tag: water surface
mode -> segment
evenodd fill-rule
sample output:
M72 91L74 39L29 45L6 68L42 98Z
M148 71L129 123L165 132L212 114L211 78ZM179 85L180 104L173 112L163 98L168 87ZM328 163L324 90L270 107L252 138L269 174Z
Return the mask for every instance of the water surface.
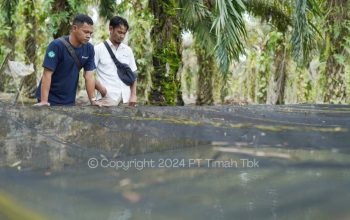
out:
M37 108L29 106L12 106L0 102L0 219L21 219L25 216L34 219L71 220L107 219L261 219L350 219L350 191L350 166L349 151L350 107L345 105L227 106L203 107L160 107L114 108L73 107Z

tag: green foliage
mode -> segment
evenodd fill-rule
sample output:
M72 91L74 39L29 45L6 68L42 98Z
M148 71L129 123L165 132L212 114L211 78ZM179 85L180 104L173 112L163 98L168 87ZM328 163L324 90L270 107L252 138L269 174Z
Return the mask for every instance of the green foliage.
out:
M256 88L250 88L251 91L255 91L253 94L257 95L249 98L255 102L263 104L267 103L268 99L269 88L273 83L273 74L274 68L273 63L279 46L283 40L283 33L276 31L271 31L265 38L263 42L263 46L260 52L254 50L251 52L253 56L249 66L248 65L246 70L250 72L249 68L254 68L254 73L253 71L254 76L253 80L254 80L253 86Z
M99 15L107 20L109 20L113 17L116 10L116 1L114 0L100 0L99 9Z
M268 22L277 28L277 30L283 33L292 32L291 42L292 46L292 54L294 58L300 66L304 65L311 60L310 53L316 46L316 41L321 35L314 24L316 17L320 15L319 1L311 0L282 1L274 0L245 0L248 10L252 15L260 17L264 21Z
M179 4L181 9L181 21L185 28L193 33L195 40L196 47L204 50L199 57L207 57L208 60L215 60L218 62L209 62L213 66L208 67L205 63L205 59L199 59L199 70L197 100L197 104L209 104L213 103L214 96L224 100L222 94L229 92L224 89L228 78L229 68L233 60L238 60L240 54L244 53L244 49L243 42L246 35L244 22L242 17L245 7L242 1L219 0L211 1L183 1L179 0ZM213 86L213 82L216 84L222 81L224 85L220 89L222 93L218 96ZM221 76L217 72L223 73Z
M350 103L350 58L349 60L350 52L350 36L348 33L344 38L343 46L344 50L344 52L341 59L343 61L344 69L344 81L346 85L346 103ZM345 26L348 32L349 33L350 33L350 20L349 20L345 22Z
M218 61L220 69L223 73L227 73L231 62L238 59L240 54L244 53L243 41L246 35L244 22L242 15L245 10L245 6L241 0L234 1L228 0L222 0L208 1L204 2L199 0L193 1L179 0L181 11L182 22L185 28L193 32L195 38L198 39L198 44L207 51L207 53L215 56Z
M183 36L185 37L182 46L182 66L180 71L183 96L185 102L193 104L195 100L194 99L198 85L198 69L199 69L197 56L196 53L194 46L192 34L187 33ZM222 88L221 86L218 88Z
M180 58L178 52L178 42L171 39L167 43L167 47L163 48L154 48L154 58L159 61L159 65L154 67L155 72L162 74L162 76L157 78L156 83L158 80L158 88L162 88L162 93L165 99L167 105L176 105L177 99L176 93L173 92L180 89L178 84L176 82L177 76L177 72L179 68L180 62ZM157 86L153 84L152 86Z
M324 101L332 103L343 103L348 100L349 93L348 92L348 74L346 71L348 70L349 50L349 37L350 31L348 26L350 21L350 2L346 1L334 2L336 1L326 1L325 8L327 13L325 17L323 27L325 31L324 33L326 41L321 52L321 60L326 63L322 73L322 80L324 96Z
M216 7L213 14L214 16L212 27L215 31L217 38L215 49L219 61L219 65L223 72L227 72L231 61L235 59L237 60L240 54L244 52L244 47L242 43L242 38L246 36L245 28L245 24L243 20L242 15L245 10L245 7L241 0L232 1L228 0L216 0Z
M16 8L18 4L18 0L2 0L2 3L0 5L1 11L4 16L4 20L5 24L10 25L13 23L13 16L16 10Z
M288 9L285 9L282 5L277 2L273 2L264 0L244 0L245 5L246 3L247 11L253 15L261 18L263 22L268 22L275 26L280 32L285 32L288 30L288 26L292 26L292 21L290 16L286 13L288 13Z
M153 27L151 31L151 38L153 45L153 61L152 59L154 70L152 76L152 88L150 94L151 103L159 105L171 105L182 104L182 100L180 79L177 76L177 72L179 68L181 60L180 57L180 31L179 22L177 14L177 4L175 0L162 1L158 0L150 0L148 3L154 17L153 22Z
M128 41L129 45L133 50L137 65L138 71L138 89L137 93L141 96L144 102L149 102L148 98L148 94L150 90L151 86L151 75L153 70L152 61L152 44L150 36L150 31L152 27L152 23L153 19L152 15L147 6L147 0L135 0L130 6L130 8L133 16L129 16L128 19L130 26L129 34L128 36L129 40Z
M14 17L15 17L14 20L17 25L16 31L17 41L20 46L17 46L16 51L16 55L18 60L20 60L24 61L25 59L26 51L24 46L24 42L27 35L30 34L34 34L33 26L33 22L29 19L28 20L28 16L35 16L35 12L33 8L29 8L28 0L23 0L19 2L17 10ZM25 19L22 18L24 17Z
M274 94L273 88L278 52L282 45L286 47L285 63L287 76L285 88L285 103L311 102L350 103L350 22L349 1L304 0L244 0L240 1L224 0L169 0L165 1L155 0L125 0L118 4L112 0L91 0L87 1L69 0L49 0L45 1L35 0L35 8L30 10L25 2L31 0L2 0L0 14L0 63L5 55L15 50L15 60L24 61L26 57L29 37L35 37L38 72L42 72L41 66L44 52L53 35L67 34L70 28L69 24L75 14L89 12L93 9L99 9L100 17L109 18L117 13L128 19L131 28L128 35L128 44L134 51L139 73L138 93L143 101L151 103L150 92L158 92L164 98L162 105L173 105L177 103L178 91L184 91L193 97L198 85L198 67L197 58L192 47L197 46L205 50L208 59L214 57L218 60L210 67L211 74L207 74L205 81L214 83L212 93L214 98L224 100L231 97L256 103L268 103ZM196 44L184 50L184 57L180 57L181 33L187 29L193 34ZM94 42L99 42L109 36L104 21L99 20L100 24L94 36ZM178 70L185 59L194 61L184 65L181 79ZM34 16L37 23L36 29L33 22L22 18L26 16ZM250 26L253 18L261 18L256 26ZM227 72L221 76L215 66L219 64L221 72ZM148 3L154 4L158 7L151 11ZM10 91L15 91L13 86L6 84ZM249 12L249 16L243 16L245 12Z
M2 17L1 22L2 22L1 26L5 26L0 29L4 37L0 39L1 47L0 52L4 54L0 56L5 58L8 55L9 60L13 60L15 56L15 51L16 37L15 32L16 28L14 20L15 16L14 14L17 9L18 0L4 0L0 2L0 16ZM13 91L14 87L12 82L13 80L8 76L0 72L0 91Z
M70 23L74 17L78 14L87 12L88 3L87 1L71 0L48 0L44 1L43 8L48 14L48 20L46 21L50 31L55 38L65 35L69 34L70 27Z
M299 65L303 64L309 60L309 54L312 50L316 44L316 34L317 30L312 24L308 18L308 10L313 9L310 1L300 0L296 0L296 9L293 16L294 16L294 27L291 40L293 46L294 44L293 51L293 56L296 60Z
M9 36L10 31L10 27L5 25L4 17L0 16L0 60L1 62L4 58L4 55L8 53L9 51L9 49L3 44L5 44L4 39Z

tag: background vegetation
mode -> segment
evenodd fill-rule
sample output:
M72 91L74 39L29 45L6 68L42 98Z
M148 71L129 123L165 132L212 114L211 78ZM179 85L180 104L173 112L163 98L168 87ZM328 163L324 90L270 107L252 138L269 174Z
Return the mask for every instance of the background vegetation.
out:
M55 38L69 33L71 20L77 13L86 13L92 16L96 23L93 43L98 43L108 37L107 27L108 19L115 15L121 15L128 19L131 27L126 41L134 51L139 71L139 82L138 95L141 102L154 105L212 104L237 103L283 104L288 103L350 103L350 21L349 0L164 0L91 0L87 1L69 0L0 0L0 63L7 59L21 61L34 64L35 72L23 80L22 96L33 97L37 82L42 73L42 58L48 43ZM0 70L0 92L14 92L19 84Z

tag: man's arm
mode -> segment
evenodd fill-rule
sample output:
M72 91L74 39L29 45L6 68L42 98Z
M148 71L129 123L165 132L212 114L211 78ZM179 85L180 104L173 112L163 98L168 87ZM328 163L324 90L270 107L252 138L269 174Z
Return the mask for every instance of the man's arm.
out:
M93 73L93 71L85 71L84 73L85 83L87 94L89 98L91 105L96 105L100 106L96 101L95 94L94 96L95 86L95 79Z
M129 101L129 106L136 106L137 98L136 89L137 91L137 78L134 83L130 86L131 93ZM137 68L135 59L132 50L130 50L130 60L129 65L132 71L137 75Z
M95 89L100 92L101 96L104 97L106 96L107 92L106 88L98 81L100 80L95 79ZM94 47L95 54L94 57L94 61L96 68L96 72L97 70L97 68L100 62L100 51L101 45L98 45Z
M50 104L48 101L49 92L51 84L51 82L53 71L50 70L46 68L44 68L44 72L42 77L41 88L41 95L40 102L34 105L35 106L49 106Z
M129 102L129 106L135 106L137 101L137 96L136 92L137 88L137 78L135 81L130 87L131 92Z
M95 80L95 89L100 92L101 96L104 97L106 96L107 92L106 87L104 87L96 78Z

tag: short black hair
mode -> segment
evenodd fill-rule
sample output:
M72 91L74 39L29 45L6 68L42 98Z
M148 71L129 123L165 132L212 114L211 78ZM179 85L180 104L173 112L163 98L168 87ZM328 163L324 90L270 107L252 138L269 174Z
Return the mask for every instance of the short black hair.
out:
M85 23L90 24L88 25L93 25L93 20L88 15L82 14L80 14L76 16L73 21L73 25L81 25Z
M129 27L127 20L119 16L114 16L110 21L109 27L110 25L111 27L112 25L113 29L120 26L125 26L127 29L128 31Z

